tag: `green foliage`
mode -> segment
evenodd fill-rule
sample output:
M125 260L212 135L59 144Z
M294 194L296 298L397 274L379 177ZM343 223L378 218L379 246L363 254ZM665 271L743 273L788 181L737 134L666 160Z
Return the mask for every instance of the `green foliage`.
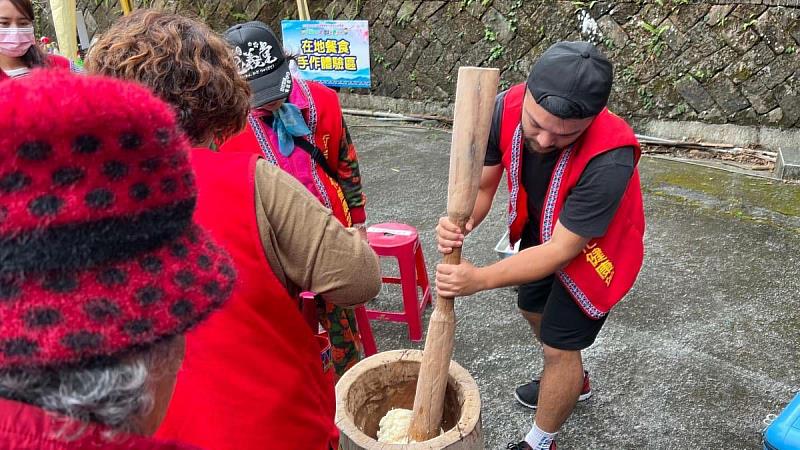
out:
M325 13L328 18L332 20L338 18L340 15L345 18L351 20L355 19L358 15L361 9L362 4L362 0L331 0L325 8Z
M401 28L405 28L412 19L413 17L411 13L406 13L396 19L395 23Z
M510 5L508 14L505 19L509 22L510 27L510 31L513 33L517 31L519 23L517 16L517 10L522 7L522 0L516 0Z
M637 94L642 104L642 107L649 110L653 107L655 103L653 99L653 94L649 92L645 86L640 86L637 90Z
M571 3L577 11L579 11L585 9L591 9L597 2L596 0L590 1L578 1L572 0Z
M715 74L709 69L697 69L690 72L690 75L699 81L702 81L706 79L710 78Z
M792 55L790 54L795 54L797 51L796 47L792 46L791 46L784 48L784 53L787 54Z
M630 66L625 66L620 72L620 80L627 84L629 84L635 81L635 73L634 69Z
M664 47L663 34L670 29L669 25L656 26L647 22L642 20L639 25L650 34L650 39L648 43L648 48L651 54L657 57L660 57Z
M197 13L199 18L203 21L207 21L209 17L207 8L206 7L205 3L202 3L198 5Z
M505 48L501 45L498 44L493 47L490 51L490 55L487 61L492 62L498 59L503 56L505 52Z
M34 15L34 27L38 35L44 32L49 23L48 22L47 15L44 10L43 2L37 1L33 1Z
M496 41L496 34L494 31L487 27L484 31L484 39L489 42L493 42Z
M249 20L249 18L247 14L243 12L235 12L231 14L231 17L237 22L245 22Z
M380 53L375 53L374 60L375 64L378 65L382 66L384 69L388 69L390 67L390 63L386 60L384 55Z
M751 19L744 23L743 22L742 32L744 32L751 28L755 26L757 22L757 19Z

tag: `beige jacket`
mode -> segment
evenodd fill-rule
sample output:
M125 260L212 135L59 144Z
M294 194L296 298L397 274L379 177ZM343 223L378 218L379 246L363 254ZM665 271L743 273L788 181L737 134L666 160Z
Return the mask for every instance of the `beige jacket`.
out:
M319 294L328 302L342 306L358 306L376 297L380 289L381 281L378 259L367 243L360 236L356 230L343 227L335 217L292 176L262 159L258 161L256 168L256 213L260 236L267 259L275 274L293 296L303 291L311 291Z

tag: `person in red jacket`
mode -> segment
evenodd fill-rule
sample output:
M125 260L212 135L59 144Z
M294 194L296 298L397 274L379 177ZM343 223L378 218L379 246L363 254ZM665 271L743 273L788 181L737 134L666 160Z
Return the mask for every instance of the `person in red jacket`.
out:
M261 155L271 164L279 167L294 177L326 207L345 226L358 228L365 239L365 203L357 154L344 121L337 93L323 85L291 76L290 61L272 30L262 22L255 21L233 26L226 31L224 37L234 46L235 58L240 72L250 85L253 93L251 101L252 109L244 132L221 143L220 152L243 152ZM336 305L324 298L319 313L320 323L330 335L333 347L333 360L337 375L341 375L360 360L363 350L353 311Z
M639 273L643 258L644 213L637 165L641 150L630 126L606 108L613 77L612 65L601 52L588 42L560 42L550 47L534 65L527 81L497 95L479 194L472 216L463 230L442 217L437 228L439 249L446 254L462 244L464 237L486 217L504 171L508 174L509 201L508 220L511 244L521 241L520 253L486 267L441 265L437 269L437 289L444 296L466 296L487 289L518 285L518 307L541 344L544 356L543 376L517 388L514 396L520 404L537 410L534 425L524 440L511 448L555 449L555 435L572 411L576 401L591 397L588 372L583 370L581 351L593 344L612 307L631 289Z
M137 84L107 78L79 76L61 71L35 70L28 77L0 82L0 318L0 448L53 450L82 449L192 450L195 446L151 437L165 416L185 349L183 334L212 315L232 293L236 275L231 259L192 218L197 194L187 141L177 126L171 107ZM180 180L171 191L159 189L164 179ZM160 158L171 163L153 167L150 162Z
M355 229L347 229L291 176L252 153L216 153L204 148L196 148L191 155L199 189L196 217L232 255L239 280L230 302L205 324L187 336L186 357L166 419L156 435L188 442L213 450L298 449L326 450L338 447L332 370L322 356L313 332L303 320L295 294L303 289L316 291L338 306L350 307L374 298L381 285L377 258ZM239 132L248 117L250 92L247 84L239 75L230 50L225 41L202 23L177 15L141 9L121 19L99 38L87 56L87 71L126 78L145 84L179 111L181 125L196 147L200 147Z
M34 9L31 0L0 0L0 80L25 76L34 68L43 67L59 67L68 69L72 67L70 61L58 55L47 55L36 45L33 26L34 22Z

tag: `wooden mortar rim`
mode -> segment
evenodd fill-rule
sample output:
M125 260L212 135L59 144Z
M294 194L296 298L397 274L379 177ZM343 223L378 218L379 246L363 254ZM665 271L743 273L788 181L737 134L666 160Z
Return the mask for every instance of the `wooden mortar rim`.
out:
M480 425L481 403L477 384L469 372L456 362L451 360L448 370L448 376L452 377L464 396L464 400L458 422L454 427L433 439L421 443L401 444L383 444L362 432L355 424L353 418L346 410L346 397L347 393L360 374L390 364L401 361L407 361L421 363L423 351L419 350L396 350L378 353L359 362L342 376L336 385L336 424L342 434L346 434L353 442L365 448L378 448L375 444L389 448L402 448L412 450L423 450L440 449L448 445L459 442Z

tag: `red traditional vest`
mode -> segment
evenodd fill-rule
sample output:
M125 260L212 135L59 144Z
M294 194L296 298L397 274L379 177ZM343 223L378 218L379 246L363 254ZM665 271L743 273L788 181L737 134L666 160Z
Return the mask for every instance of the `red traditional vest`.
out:
M195 217L233 257L238 276L233 296L224 307L187 335L185 360L167 416L157 435L187 442L213 450L300 449L327 450L338 442L338 431L334 423L335 406L332 370L323 373L319 346L293 300L271 270L263 250L256 222L254 177L257 155L241 153L218 154L202 148L192 152L192 164L197 176L198 202Z
M294 87L299 89L308 101L309 107L303 111L305 120L312 133L305 138L323 151L330 167L335 171L339 162L339 151L342 137L342 113L336 92L320 84L294 78ZM262 127L267 126L250 114L246 129L221 145L220 152L247 152L260 154L273 165L281 166L279 160ZM343 192L338 182L332 179L311 159L312 175L316 190L321 194L321 201L346 228L352 225L352 217ZM285 167L280 167L289 173L293 173Z
M602 318L632 287L641 268L644 253L643 238L645 226L642 197L638 169L635 171L604 237L591 240L585 249L563 269L557 272L558 277L587 316L596 319ZM635 151L635 163L639 161L641 151L633 131L623 119L604 109L574 145L562 152L553 171L548 191L543 203L540 221L541 243L550 240L561 210L571 190L578 182L586 166L595 156L619 147L633 147ZM521 181L523 138L521 123L522 108L526 87L524 83L513 87L505 94L500 139L503 165L508 174L510 239L512 244L519 240L523 229L528 222L527 195Z

